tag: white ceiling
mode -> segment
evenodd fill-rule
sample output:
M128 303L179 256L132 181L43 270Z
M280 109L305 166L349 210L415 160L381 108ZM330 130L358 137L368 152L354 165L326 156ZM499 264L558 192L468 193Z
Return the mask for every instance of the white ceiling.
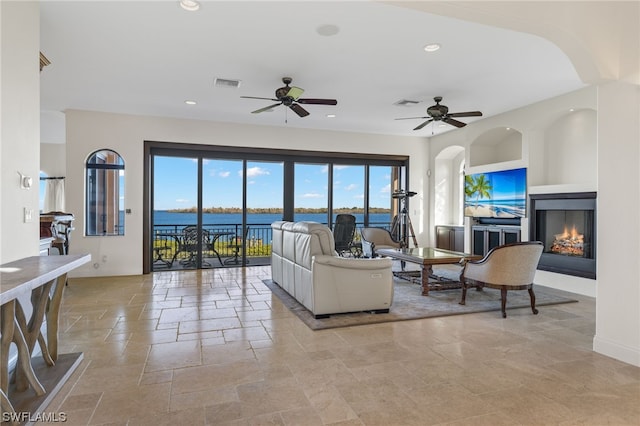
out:
M175 1L41 2L41 50L51 62L41 74L42 142L63 142L57 122L66 109L76 109L277 126L415 136L426 136L456 129L450 126L429 125L419 131L412 131L422 120L393 120L400 117L425 116L434 96L441 96L451 112L481 110L488 117L583 87L571 62L555 45L537 36L471 23L377 2L365 1L227 1L204 1L198 12L184 12ZM311 114L302 119L283 106L261 114L249 113L273 102L239 98L243 96L272 97L283 76L293 77L293 84L306 90L302 97L338 99L338 106L304 105ZM215 77L242 80L238 89L213 87ZM336 25L340 31L334 36L321 36L317 30L324 25ZM423 46L429 43L440 43L443 47L435 53L424 53ZM403 99L421 102L415 106L398 106L393 104ZM185 105L186 100L197 100L197 106ZM482 118L460 118L468 123ZM337 118L325 117L332 112Z

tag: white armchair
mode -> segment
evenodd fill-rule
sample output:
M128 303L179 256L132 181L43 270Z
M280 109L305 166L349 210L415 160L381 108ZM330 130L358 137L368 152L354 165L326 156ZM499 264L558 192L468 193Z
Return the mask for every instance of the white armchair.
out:
M496 247L489 251L483 259L466 263L460 276L460 281L462 285L462 295L460 305L466 305L466 292L469 287L475 287L480 291L484 286L501 290L501 304L502 316L506 319L506 302L508 290L528 290L533 314L537 315L538 311L535 307L535 295L532 287L536 269L544 247L541 242L536 241L532 242L520 242Z

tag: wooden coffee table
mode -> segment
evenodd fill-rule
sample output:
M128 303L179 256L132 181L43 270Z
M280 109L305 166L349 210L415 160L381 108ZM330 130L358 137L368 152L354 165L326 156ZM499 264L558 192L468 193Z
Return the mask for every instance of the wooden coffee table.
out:
M433 265L451 264L462 263L471 260L477 260L482 258L482 256L429 247L420 248L379 249L375 252L382 256L387 256L399 260L421 265L421 275L422 295L428 296L429 292L429 277L433 272Z

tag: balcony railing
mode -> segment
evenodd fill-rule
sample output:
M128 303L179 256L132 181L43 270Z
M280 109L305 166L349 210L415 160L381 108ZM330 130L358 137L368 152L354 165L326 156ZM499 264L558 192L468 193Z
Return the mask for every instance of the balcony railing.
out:
M204 236L202 247L202 253L203 267L238 266L244 252L251 265L269 265L271 260L272 232L270 223L253 223L248 225L246 240L243 245L244 236L241 224L203 224L202 228ZM197 267L195 260L197 249L196 244L186 244L184 238L186 227L196 225L175 224L155 225L153 232L153 249L154 253L153 270L182 269L192 269ZM390 222L370 223L369 226L375 226L390 229ZM363 224L357 223L357 230L354 240L359 242L360 238L359 229ZM236 251L237 246L242 247Z

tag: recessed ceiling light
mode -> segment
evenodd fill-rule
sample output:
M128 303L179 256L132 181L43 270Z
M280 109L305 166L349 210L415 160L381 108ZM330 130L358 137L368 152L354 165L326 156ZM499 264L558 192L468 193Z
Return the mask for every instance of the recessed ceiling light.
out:
M326 117L329 118L334 118L337 116L334 114L327 114Z
M196 105L197 103L196 101L192 100L184 100L185 104L190 105Z
M339 31L339 27L335 25L329 24L318 26L316 30L319 35L327 36L331 36L336 35Z
M200 2L193 0L179 0L179 4L184 10L191 11L195 11L199 10L200 6Z
M424 50L427 52L434 52L440 49L441 47L441 45L437 43L431 43L424 46Z
M507 132L508 131L512 129L510 127L506 127Z
M568 110L571 112L574 112L576 110L572 108Z

